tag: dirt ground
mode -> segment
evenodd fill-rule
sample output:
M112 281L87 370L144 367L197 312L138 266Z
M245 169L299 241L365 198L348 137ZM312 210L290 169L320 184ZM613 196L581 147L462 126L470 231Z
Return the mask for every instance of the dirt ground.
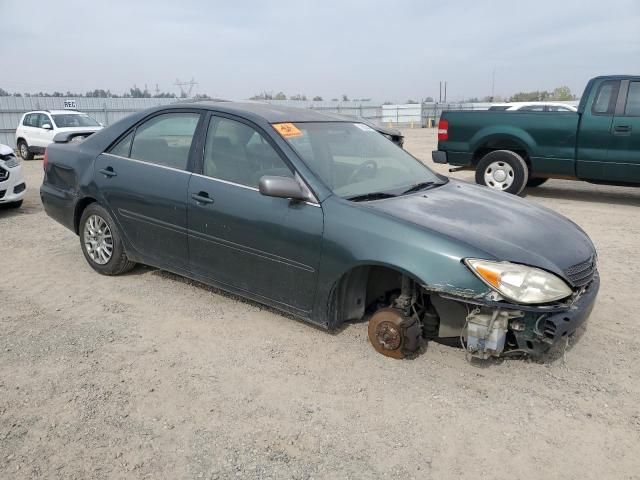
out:
M37 191L43 174L40 159L24 163L29 190L23 209L0 213L0 479L203 478L345 479L349 478L640 479L640 295L640 190L555 180L526 192L529 200L553 208L581 225L593 239L599 252L602 287L595 309L581 338L554 361L544 364L515 360L480 365L467 363L461 350L433 343L415 360L395 361L377 354L367 342L366 323L351 325L338 334L329 334L265 308L165 272L142 267L125 276L110 278L94 273L81 254L77 237L44 215ZM407 130L406 148L432 166L433 130ZM455 175L470 180L470 173Z

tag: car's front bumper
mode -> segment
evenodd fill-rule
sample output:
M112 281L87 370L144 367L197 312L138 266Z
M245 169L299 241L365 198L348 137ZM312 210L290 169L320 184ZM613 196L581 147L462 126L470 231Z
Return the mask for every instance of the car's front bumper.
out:
M555 344L574 334L578 328L582 326L590 315L596 300L600 285L600 280L597 271L592 280L586 287L578 299L567 310L550 313L544 313L528 312L529 323L533 327L521 332L514 332L517 343L517 349L534 356L538 356L546 352Z
M26 193L26 184L23 173L21 163L16 166L11 168L5 166L1 167L9 173L8 177L4 181L0 181L0 204L17 202L23 199Z

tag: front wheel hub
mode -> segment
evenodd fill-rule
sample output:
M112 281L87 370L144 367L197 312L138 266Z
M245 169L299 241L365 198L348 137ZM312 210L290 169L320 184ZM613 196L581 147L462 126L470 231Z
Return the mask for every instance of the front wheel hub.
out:
M378 311L369 319L368 332L369 339L375 350L384 355L392 358L401 359L414 352L418 349L421 343L422 330L420 322L412 318L404 316L400 310L393 308L385 308Z

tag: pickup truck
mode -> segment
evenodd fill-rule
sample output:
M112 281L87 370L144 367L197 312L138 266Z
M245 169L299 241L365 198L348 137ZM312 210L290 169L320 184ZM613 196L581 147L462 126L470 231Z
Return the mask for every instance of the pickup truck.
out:
M452 172L462 169L475 170L475 179L478 184L517 195L526 187L537 187L550 178L569 179L616 185L640 185L640 76L598 76L589 81L582 96L577 112L468 111L445 111L441 116L438 129L438 149L432 153L433 162L452 165Z

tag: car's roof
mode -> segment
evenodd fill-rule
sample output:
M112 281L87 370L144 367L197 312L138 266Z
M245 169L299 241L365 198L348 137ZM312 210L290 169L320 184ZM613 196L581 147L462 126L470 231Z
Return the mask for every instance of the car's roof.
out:
M177 103L164 106L164 108L177 108L194 107L214 110L225 113L235 114L241 116L248 116L259 117L270 123L297 122L352 122L356 119L348 119L339 115L330 114L307 108L300 108L279 106L260 102L230 102L201 101L190 103Z
M33 113L40 113L59 114L75 114L86 115L86 113L75 110L70 110L66 109L68 110L37 110L26 112L25 115Z

